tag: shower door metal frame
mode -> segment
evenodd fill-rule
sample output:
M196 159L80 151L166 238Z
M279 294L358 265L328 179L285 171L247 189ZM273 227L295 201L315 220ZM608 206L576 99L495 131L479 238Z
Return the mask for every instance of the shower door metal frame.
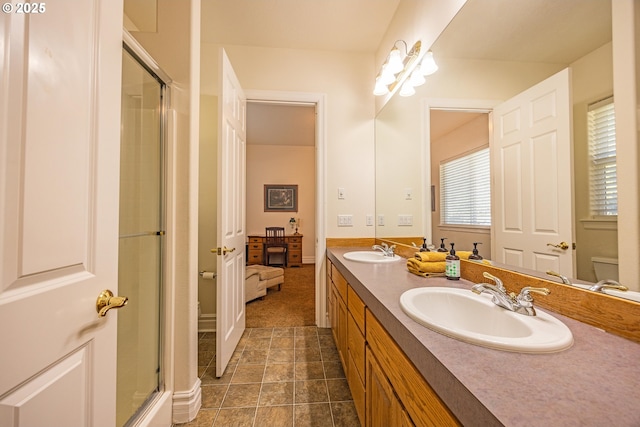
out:
M161 230L157 230L151 233L166 237L167 221L167 204L168 196L167 191L168 165L167 156L169 137L169 122L168 118L171 92L170 84L172 80L158 65L153 59L127 31L123 29L123 49L147 72L160 84L159 126L160 144L160 181L159 185L160 199L159 211ZM125 424L125 427L135 425L160 398L165 389L166 356L165 352L167 323L166 308L166 282L167 248L166 239L162 238L160 242L159 276L160 286L159 296L158 367L158 388L144 402Z

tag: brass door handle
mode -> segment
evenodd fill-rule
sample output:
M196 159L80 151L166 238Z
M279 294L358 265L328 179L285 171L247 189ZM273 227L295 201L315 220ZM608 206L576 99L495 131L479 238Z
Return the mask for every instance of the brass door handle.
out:
M560 249L565 250L567 250L569 247L568 243L567 243L563 241L558 244L556 244L548 243L547 246L549 246Z
M225 255L228 253L230 253L236 250L236 248L227 248L225 245L224 248L217 248L211 249L211 252L216 254L219 255Z
M110 309L119 308L124 307L127 303L129 299L125 296L114 296L110 290L104 290L98 297L96 303L96 308L99 317L104 317Z

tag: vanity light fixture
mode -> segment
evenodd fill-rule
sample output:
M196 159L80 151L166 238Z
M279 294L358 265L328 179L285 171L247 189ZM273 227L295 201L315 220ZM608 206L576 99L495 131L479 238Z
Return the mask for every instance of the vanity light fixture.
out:
M409 51L406 41L401 40L397 40L394 44L381 69L376 78L375 87L373 93L377 96L386 95L400 88L400 96L412 96L415 92L415 87L419 86L425 83L424 76L433 74L438 68L434 61L432 52L430 50L425 54L421 52L421 41L417 41ZM398 46L404 46L404 54Z

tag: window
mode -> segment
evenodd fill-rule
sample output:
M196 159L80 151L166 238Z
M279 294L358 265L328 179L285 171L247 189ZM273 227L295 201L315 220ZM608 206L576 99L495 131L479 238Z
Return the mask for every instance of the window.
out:
M595 217L617 215L617 179L615 120L613 97L589 105L588 112L589 174L590 186L590 207L591 215Z
M456 225L491 226L490 174L490 165L489 148L485 148L440 164L440 208L441 224Z

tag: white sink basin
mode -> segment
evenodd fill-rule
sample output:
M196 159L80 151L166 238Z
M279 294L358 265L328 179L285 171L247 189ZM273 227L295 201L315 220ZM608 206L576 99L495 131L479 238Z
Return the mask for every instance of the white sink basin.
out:
M343 255L345 259L353 261L361 262L366 263L387 263L400 261L403 258L395 254L393 257L384 256L382 252L376 251L351 251L353 252L348 252Z
M561 351L570 347L573 342L572 333L566 325L554 317L538 310L536 316L529 316L515 313L500 307L491 302L491 295L477 295L465 289L437 287L411 289L402 294L400 300L401 307L408 316L432 330L463 341L485 347L508 351L526 353L548 353Z

